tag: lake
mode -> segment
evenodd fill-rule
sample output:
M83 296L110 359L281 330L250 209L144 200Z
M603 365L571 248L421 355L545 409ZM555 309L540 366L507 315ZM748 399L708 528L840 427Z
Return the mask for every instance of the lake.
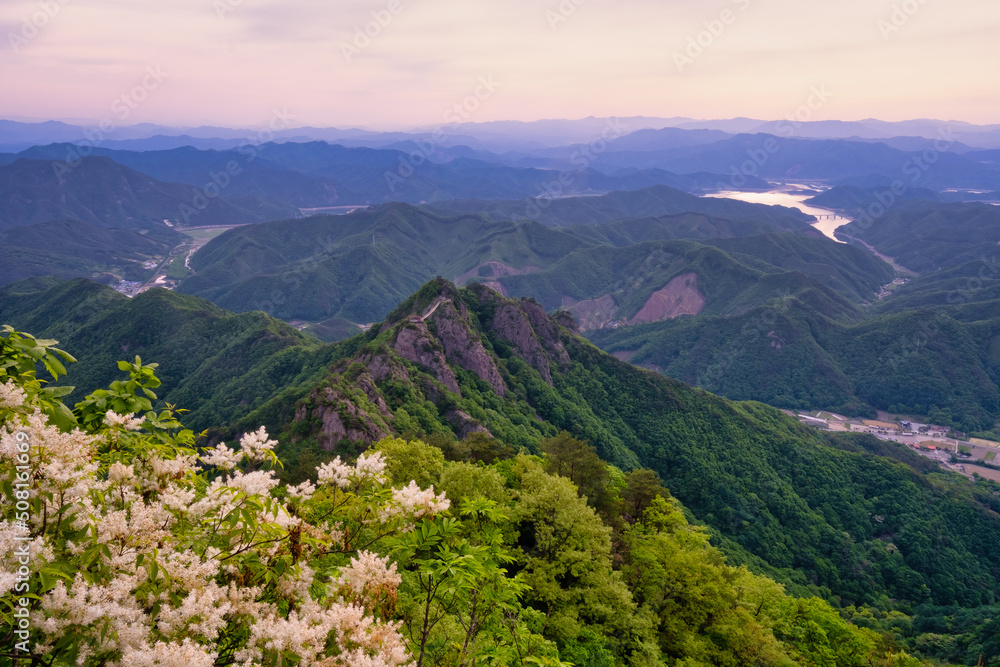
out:
M817 216L835 214L834 211L804 204L805 200L811 198L815 194L804 194L783 190L775 190L767 192L756 192L722 191L706 195L712 197L729 198L752 203L783 206L797 208L805 214ZM817 220L812 226L834 241L840 242L834 235L834 231L841 226L848 223L851 219L838 216L834 219ZM789 188L797 189L801 186L789 185Z

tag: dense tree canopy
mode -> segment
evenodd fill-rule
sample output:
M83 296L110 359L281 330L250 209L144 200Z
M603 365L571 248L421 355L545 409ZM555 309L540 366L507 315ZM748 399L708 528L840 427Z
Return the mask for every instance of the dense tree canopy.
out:
M48 342L8 330L0 337L0 479L8 498L26 497L23 518L17 503L7 503L0 531L5 544L3 586L4 654L37 665L373 665L737 665L870 665L889 657L877 634L850 624L819 598L791 598L779 584L726 563L703 529L691 526L667 490L651 488L656 476L638 470L627 475L605 465L595 473L607 480L605 513L618 515L617 527L605 523L570 477L551 473L566 450L587 451L586 445L562 435L551 456L520 454L493 462L445 461L442 451L419 440L387 439L349 463L338 457L320 464L307 479L293 486L279 483L271 468L279 464L265 430L246 432L235 450L224 443L200 450L171 409L154 412L155 366L122 362L127 378L90 394L71 411L61 404L59 389L46 388L36 379L36 361L58 378L69 358ZM13 544L28 539L31 557L22 571L13 559ZM919 664L897 651L892 665Z

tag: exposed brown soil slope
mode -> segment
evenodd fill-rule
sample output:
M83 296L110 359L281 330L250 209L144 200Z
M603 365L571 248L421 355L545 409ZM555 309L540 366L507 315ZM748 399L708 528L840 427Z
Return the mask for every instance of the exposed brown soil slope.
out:
M698 315L705 306L705 299L698 289L697 274L693 273L688 273L675 278L663 288L653 293L639 312L630 320L628 324L650 323L674 318L683 315Z

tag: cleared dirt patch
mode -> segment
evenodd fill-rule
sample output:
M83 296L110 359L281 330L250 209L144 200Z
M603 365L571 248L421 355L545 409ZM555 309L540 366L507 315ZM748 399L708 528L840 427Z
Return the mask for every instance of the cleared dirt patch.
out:
M872 420L862 420L863 424L870 427L890 430L898 428L900 425L893 422Z
M977 473L982 477L996 481L1000 481L1000 471L978 466L966 464L963 464L964 469L968 474Z
M577 321L581 330L585 331L589 330L602 329L615 319L617 312L617 306L611 294L594 299L582 301L569 305L564 301L566 308L574 317Z
M677 277L672 280L663 288L653 293L641 309L628 323L632 324L649 323L675 318L682 315L698 315L705 306L705 297L699 292L697 283L698 278L696 273L688 273Z

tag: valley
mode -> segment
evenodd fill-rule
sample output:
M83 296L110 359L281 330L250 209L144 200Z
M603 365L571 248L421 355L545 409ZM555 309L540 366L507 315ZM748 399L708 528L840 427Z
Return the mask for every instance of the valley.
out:
M5 38L0 105L0 667L1000 667L1000 92L991 73L1000 61L1000 3L974 0L816 3L789 0L700 2L195 0L180 2L9 0L0 3Z
M203 457L263 426L275 439L275 482L287 488L321 484L316 468L358 461L384 447L411 476L458 499L485 491L514 518L499 518L514 568L541 588L526 588L518 613L575 614L561 634L541 628L537 645L585 664L630 664L636 654L685 653L667 609L698 609L716 596L655 606L635 574L661 515L691 527L666 561L711 564L723 595L739 601L730 611L782 656L767 665L809 664L798 630L756 626L748 596L771 585L784 610L812 604L829 631L867 648L823 664L889 664L977 663L928 642L929 633L967 652L996 639L988 620L1000 604L1000 471L1000 286L995 258L1000 211L987 203L946 200L956 192L913 190L870 224L856 210L882 189L838 184L907 156L906 149L855 142L784 140L775 155L802 165L803 178L748 179L745 190L717 190L723 163L769 138L661 127L613 140L588 168L569 170L574 147L510 151L442 147L387 193L385 177L414 155L404 141L390 149L302 140L256 145L253 161L237 148L104 149L59 183L38 165L67 150L65 145L35 146L1 161L15 203L31 182L41 198L59 197L57 207L0 206L0 321L58 344L74 356L52 416L100 432L106 425L92 414L93 388L128 391L121 372L157 381L148 409L176 412ZM550 492L569 483L555 506L592 515L587 559L609 579L544 581L528 506L525 488ZM967 158L934 177L945 183L993 182L989 164ZM684 630L717 655L745 655L733 647L737 629ZM560 595L615 595L623 612L612 621L591 604L543 597L544 586ZM205 197L204 178L235 160L242 169L216 197ZM947 625L955 607L968 616L968 632ZM646 514L662 498L677 513ZM553 195L554 173L573 185ZM245 463L241 476L263 472Z
M954 471L972 478L973 473L995 481L1000 481L1000 469L995 462L1000 451L1000 442L958 435L950 431L949 427L931 424L922 424L900 419L893 422L877 420L853 419L839 415L818 411L807 413L788 411L789 415L797 418L805 425L832 432L861 433L870 434L879 439L904 444L924 456L939 463L943 469Z

